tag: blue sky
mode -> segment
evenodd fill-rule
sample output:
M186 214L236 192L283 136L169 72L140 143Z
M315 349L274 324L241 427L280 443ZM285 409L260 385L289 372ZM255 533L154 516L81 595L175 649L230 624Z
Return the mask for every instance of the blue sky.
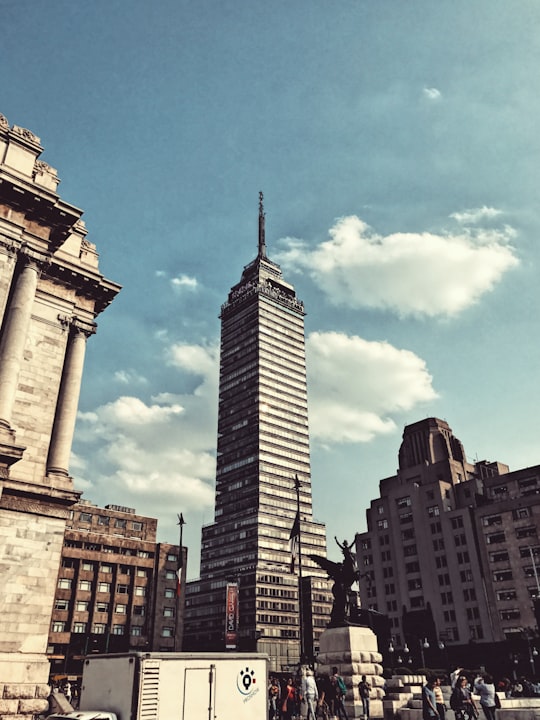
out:
M365 529L365 510L378 492L378 480L395 473L403 426L431 415L447 419L471 459L501 460L515 469L540 463L539 315L540 5L536 0L345 0L247 1L38 0L0 1L2 89L0 111L11 122L36 132L45 149L41 158L59 170L61 197L81 208L104 275L124 286L119 296L98 320L98 334L89 341L71 471L76 485L92 502L128 505L159 519L160 540L177 543L176 514L183 511L192 577L197 575L201 524L213 521L219 309L257 248L258 191L264 191L268 251L305 301L314 507L315 517L327 524L330 555L336 554L334 535L343 540Z

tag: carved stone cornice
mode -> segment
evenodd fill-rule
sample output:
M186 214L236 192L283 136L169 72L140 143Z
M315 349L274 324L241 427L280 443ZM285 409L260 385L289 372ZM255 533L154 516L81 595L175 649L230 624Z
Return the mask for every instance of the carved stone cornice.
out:
M11 133L17 136L34 145L40 146L41 139L31 131L25 128L15 125L13 125L11 129Z
M3 490L0 500L0 510L6 509L26 513L63 519L68 519L71 507L79 500L81 493L77 491L65 491L58 493L45 486L41 487L41 492L26 492L24 487L17 488L16 483L8 481L2 481Z
M76 208L63 202L56 193L39 186L35 183L25 183L5 173L0 173L0 202L22 211L28 220L35 221L46 227L50 227L49 241L49 249L52 254L63 244L71 232L76 221L80 219L82 212Z
M120 285L103 277L99 272L86 272L85 268L66 262L59 262L54 256L46 274L47 278L57 282L65 284L66 287L73 288L78 294L95 302L94 316L100 314L113 300L121 289Z

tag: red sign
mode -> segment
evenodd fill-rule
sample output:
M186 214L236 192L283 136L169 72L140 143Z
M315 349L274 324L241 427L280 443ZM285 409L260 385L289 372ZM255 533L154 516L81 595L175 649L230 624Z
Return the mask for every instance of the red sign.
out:
M226 587L226 618L225 641L225 648L235 650L237 647L237 641L239 614L238 595L238 583L228 583Z

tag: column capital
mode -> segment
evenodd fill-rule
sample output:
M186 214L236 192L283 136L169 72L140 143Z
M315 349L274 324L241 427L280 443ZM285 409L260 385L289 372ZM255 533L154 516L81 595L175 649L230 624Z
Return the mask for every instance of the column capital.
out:
M74 333L81 335L83 335L87 338L96 333L96 323L90 321L86 321L76 317L73 317L70 322L70 325Z
M41 252L29 247L28 245L23 245L18 251L19 257L22 258L26 267L35 267L39 274L51 264L51 258L48 254Z
M58 313L57 318L64 330L71 330L73 334L83 335L87 338L94 334L95 334L97 326L94 322L82 320L76 317L59 314Z

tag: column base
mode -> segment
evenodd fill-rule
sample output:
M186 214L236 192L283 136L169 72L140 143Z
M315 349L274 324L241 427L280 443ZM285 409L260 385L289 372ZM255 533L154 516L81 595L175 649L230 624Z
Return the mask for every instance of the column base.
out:
M385 681L383 677L382 656L378 651L377 637L370 628L361 626L346 626L338 628L330 628L324 631L320 638L320 651L317 657L318 664L317 671L322 674L331 675L333 666L338 667L338 672L344 679L348 689L344 704L349 718L359 718L363 716L362 702L359 696L358 685L361 680L362 675L366 675L367 679L371 686L370 707L370 718L383 718L383 708L382 701Z

